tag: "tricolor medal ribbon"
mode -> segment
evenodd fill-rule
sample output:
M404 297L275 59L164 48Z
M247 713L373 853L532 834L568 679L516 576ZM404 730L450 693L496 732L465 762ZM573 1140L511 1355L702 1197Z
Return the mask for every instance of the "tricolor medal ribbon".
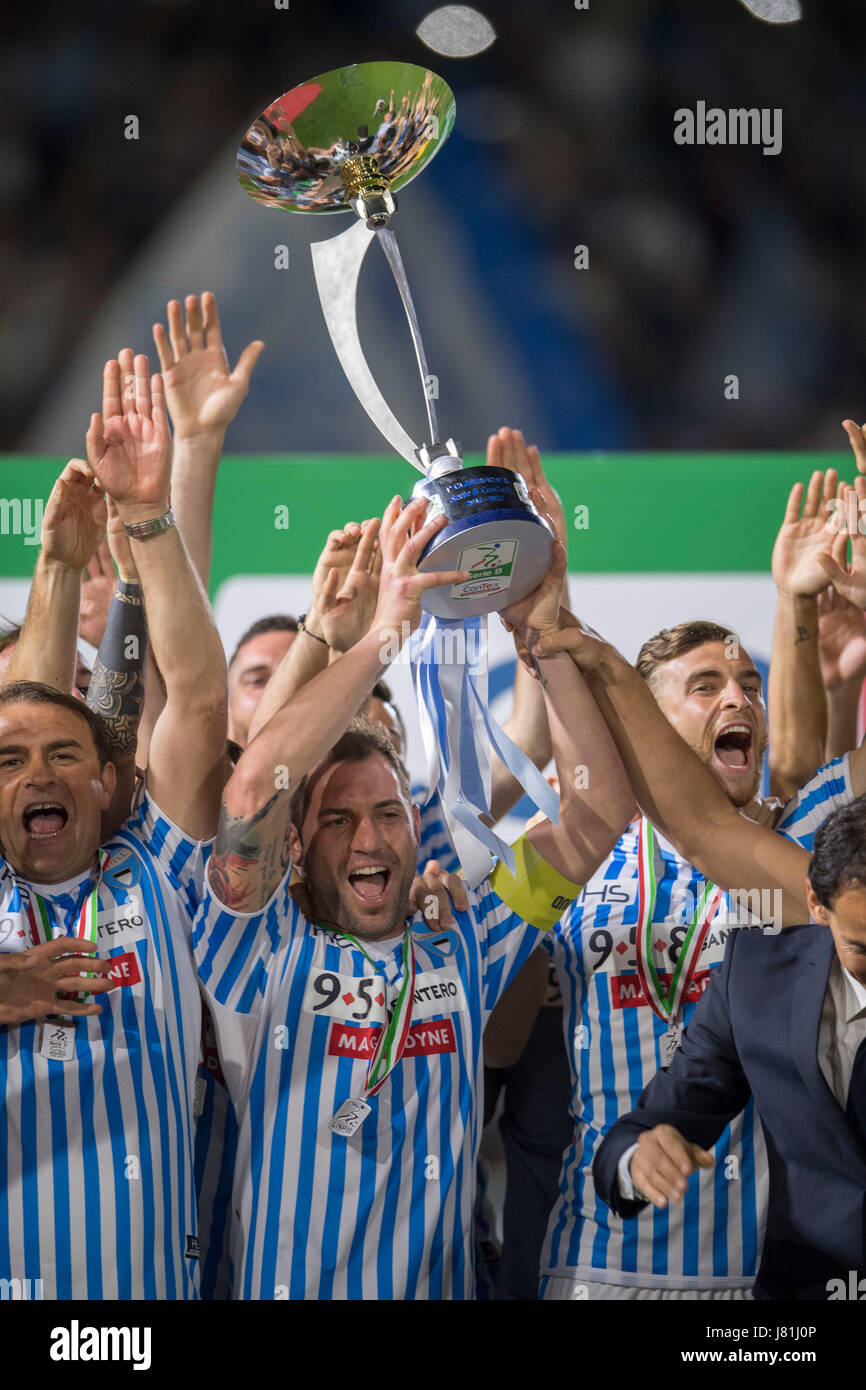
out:
M681 1042L682 1026L678 1020L684 995L693 977L709 927L724 896L724 891L710 881L705 883L693 918L678 956L669 989L664 990L652 956L652 927L657 888L654 861L655 842L653 829L646 816L641 816L639 836L639 902L636 941L637 971L644 995L656 1015L668 1022L668 1032L662 1040L662 1066L668 1066Z
M82 940L88 940L96 945L98 935L98 892L103 875L111 857L108 851L101 848L98 852L98 869L95 885L83 902L74 931L67 934ZM55 932L49 917L45 900L34 890L27 890L27 914L29 922L31 939L34 946L57 938L68 933ZM77 993L58 994L58 999L74 999L79 997ZM81 1002L85 1002L90 996L85 994L81 996Z
M408 927L403 940L403 979L393 1012L386 1024L381 1027L375 1049L368 1065L367 1076L361 1096L351 1098L343 1103L329 1122L331 1131L344 1137L352 1137L371 1110L367 1100L379 1091L402 1057L408 1040L415 989L416 966L414 948ZM346 933L340 932L368 959L362 945Z

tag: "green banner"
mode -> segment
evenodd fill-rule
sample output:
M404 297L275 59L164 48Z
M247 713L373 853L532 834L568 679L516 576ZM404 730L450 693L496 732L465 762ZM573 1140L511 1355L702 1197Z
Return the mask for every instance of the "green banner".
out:
M545 470L561 496L569 529L570 571L602 573L736 571L768 571L772 546L791 485L817 469L837 466L846 478L855 476L851 454L839 453L545 454ZM379 513L397 491L407 496L418 476L403 460L353 456L258 456L226 456L220 468L215 504L212 592L233 573L310 573L329 529ZM65 459L0 457L0 578L29 577L38 551L32 537L36 499L46 499ZM483 463L482 456L467 456L466 465Z

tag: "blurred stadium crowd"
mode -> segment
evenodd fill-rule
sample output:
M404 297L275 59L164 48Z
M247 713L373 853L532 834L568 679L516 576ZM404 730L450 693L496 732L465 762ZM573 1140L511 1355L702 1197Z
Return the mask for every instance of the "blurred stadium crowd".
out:
M590 414L569 426L571 447L835 448L838 421L857 392L864 331L858 286L864 196L856 145L866 102L857 53L862 50L862 10L849 0L823 0L798 25L764 26L733 0L619 0L583 12L546 0L527 8L510 0L486 8L499 36L488 52L466 62L443 58L424 48L414 31L431 6L408 0L361 5L331 0L295 0L287 11L266 0L240 5L201 0L140 0L134 5L48 0L37 7L8 7L2 19L0 210L7 289L0 312L0 448L18 448L104 297L115 287L186 188L269 100L296 82L344 62L391 57L432 64L456 89L460 149L436 169L438 197L446 196L460 163L485 165L498 191L500 217L483 225L490 254L476 264L482 296L503 299L518 282L552 276L561 334L588 340L588 357L611 387L610 405L629 425L623 436ZM781 107L784 121L782 153L768 158L755 147L686 148L673 142L673 112L698 100L723 107ZM546 336L515 313L509 325L516 341L529 332ZM723 377L739 375L739 402L724 399ZM576 243L590 249L589 271L572 268ZM122 138L127 114L140 118L138 143ZM573 374L575 392L591 389L591 378L581 365ZM236 436L233 448L262 447L260 437ZM467 212L449 207L446 214L460 232ZM418 277L448 274L442 266L420 266ZM508 240L517 223L529 228L529 239ZM228 172L226 197L238 196Z

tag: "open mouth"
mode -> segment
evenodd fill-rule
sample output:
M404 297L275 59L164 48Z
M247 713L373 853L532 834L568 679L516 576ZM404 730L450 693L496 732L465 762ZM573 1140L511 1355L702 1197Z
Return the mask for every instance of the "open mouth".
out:
M49 840L55 838L68 822L68 814L65 808L58 803L39 803L26 808L22 815L22 824L28 836L36 840Z
M391 874L387 868L381 865L371 865L352 872L348 876L350 884L354 892L364 903L376 905L384 900Z
M742 771L751 769L753 732L747 724L729 725L717 736L714 747L715 755L724 768L734 771Z

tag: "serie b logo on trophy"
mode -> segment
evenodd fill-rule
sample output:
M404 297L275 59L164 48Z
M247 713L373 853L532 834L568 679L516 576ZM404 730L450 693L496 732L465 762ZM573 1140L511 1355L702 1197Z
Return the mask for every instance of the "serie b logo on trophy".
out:
M471 571L471 580L427 591L422 605L436 617L453 620L493 613L531 592L550 569L553 536L548 524L536 509L521 476L503 468L464 466L459 445L450 437L442 441L419 324L391 220L397 210L397 193L429 163L453 128L456 107L452 92L442 78L416 65L383 62L346 66L305 82L275 100L247 130L238 152L237 169L242 189L267 207L312 214L354 212L357 220L344 234L311 245L315 277L327 327L343 371L369 417L394 449L424 475L412 492L428 499L427 519L443 511L449 522L428 545L418 567L423 570L457 569ZM392 271L406 314L423 389L429 439L418 445L400 425L375 382L359 341L356 306L358 278L365 254L374 238L379 242Z

